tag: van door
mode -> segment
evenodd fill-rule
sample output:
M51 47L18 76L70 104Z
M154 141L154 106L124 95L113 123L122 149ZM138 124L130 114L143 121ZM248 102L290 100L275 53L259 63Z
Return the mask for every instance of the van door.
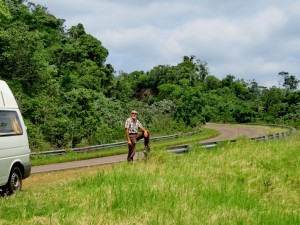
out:
M20 163L21 164L29 162L29 156L30 150L28 144L27 134L23 131L21 117L19 110L0 110L0 186L5 185L13 165L16 163Z

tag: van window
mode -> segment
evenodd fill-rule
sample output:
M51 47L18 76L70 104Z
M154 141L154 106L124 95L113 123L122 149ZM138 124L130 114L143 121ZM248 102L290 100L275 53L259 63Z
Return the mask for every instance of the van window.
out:
M24 133L23 132L20 122L17 112L13 111L0 111L0 136L16 135L20 135Z

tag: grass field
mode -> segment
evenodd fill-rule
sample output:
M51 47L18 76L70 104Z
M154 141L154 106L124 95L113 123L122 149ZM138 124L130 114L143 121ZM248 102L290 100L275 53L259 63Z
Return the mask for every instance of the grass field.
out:
M97 151L85 152L82 154L80 153L68 152L62 155L55 155L51 156L47 155L35 155L31 156L31 162L33 166L66 162L95 158L115 155L127 153L127 146L116 147L112 148L104 149ZM156 148L165 148L171 146L190 143L199 143L199 141L212 137L219 135L216 130L208 129L201 129L201 130L192 135L186 136L181 134L179 138L157 141L151 143ZM289 131L288 129L280 127L264 126L248 125L246 126L266 130L268 134L272 134ZM246 125L233 125L239 127Z
M23 191L16 195L0 199L0 224L127 224L262 224L278 225L289 224L300 224L300 133L278 140L271 140L267 142L256 142L241 138L235 143L229 143L212 150L202 149L198 147L192 148L188 154L175 156L165 152L161 147L155 147L150 158L147 162L137 161L132 164L121 163L104 167L97 167L33 175L25 181Z
M66 162L96 158L115 155L127 153L128 149L127 145L122 146L110 148L94 151L87 151L82 153L68 152L62 155L51 155L53 156L45 155L35 155L31 156L31 162L33 166L58 163ZM179 138L170 139L157 141L152 141L151 145L157 148L165 148L169 146L172 146L181 144L198 142L201 140L218 135L218 133L216 130L208 129L201 129L196 132L192 135L179 135ZM142 141L138 142L138 146L142 146ZM138 151L143 148L137 148Z

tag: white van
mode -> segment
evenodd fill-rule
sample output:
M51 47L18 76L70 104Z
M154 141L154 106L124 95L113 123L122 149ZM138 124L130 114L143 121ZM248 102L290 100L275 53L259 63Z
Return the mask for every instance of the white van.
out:
M8 194L12 194L17 192L21 190L22 186L22 180L29 177L31 169L30 156L30 151L26 129L24 122L14 96L9 87L5 81L0 80L0 195Z

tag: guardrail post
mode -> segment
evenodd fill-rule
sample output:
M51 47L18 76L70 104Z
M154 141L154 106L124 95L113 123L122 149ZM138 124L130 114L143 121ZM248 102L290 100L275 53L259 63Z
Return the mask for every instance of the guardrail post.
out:
M268 141L268 135L265 135L264 138L265 141Z

